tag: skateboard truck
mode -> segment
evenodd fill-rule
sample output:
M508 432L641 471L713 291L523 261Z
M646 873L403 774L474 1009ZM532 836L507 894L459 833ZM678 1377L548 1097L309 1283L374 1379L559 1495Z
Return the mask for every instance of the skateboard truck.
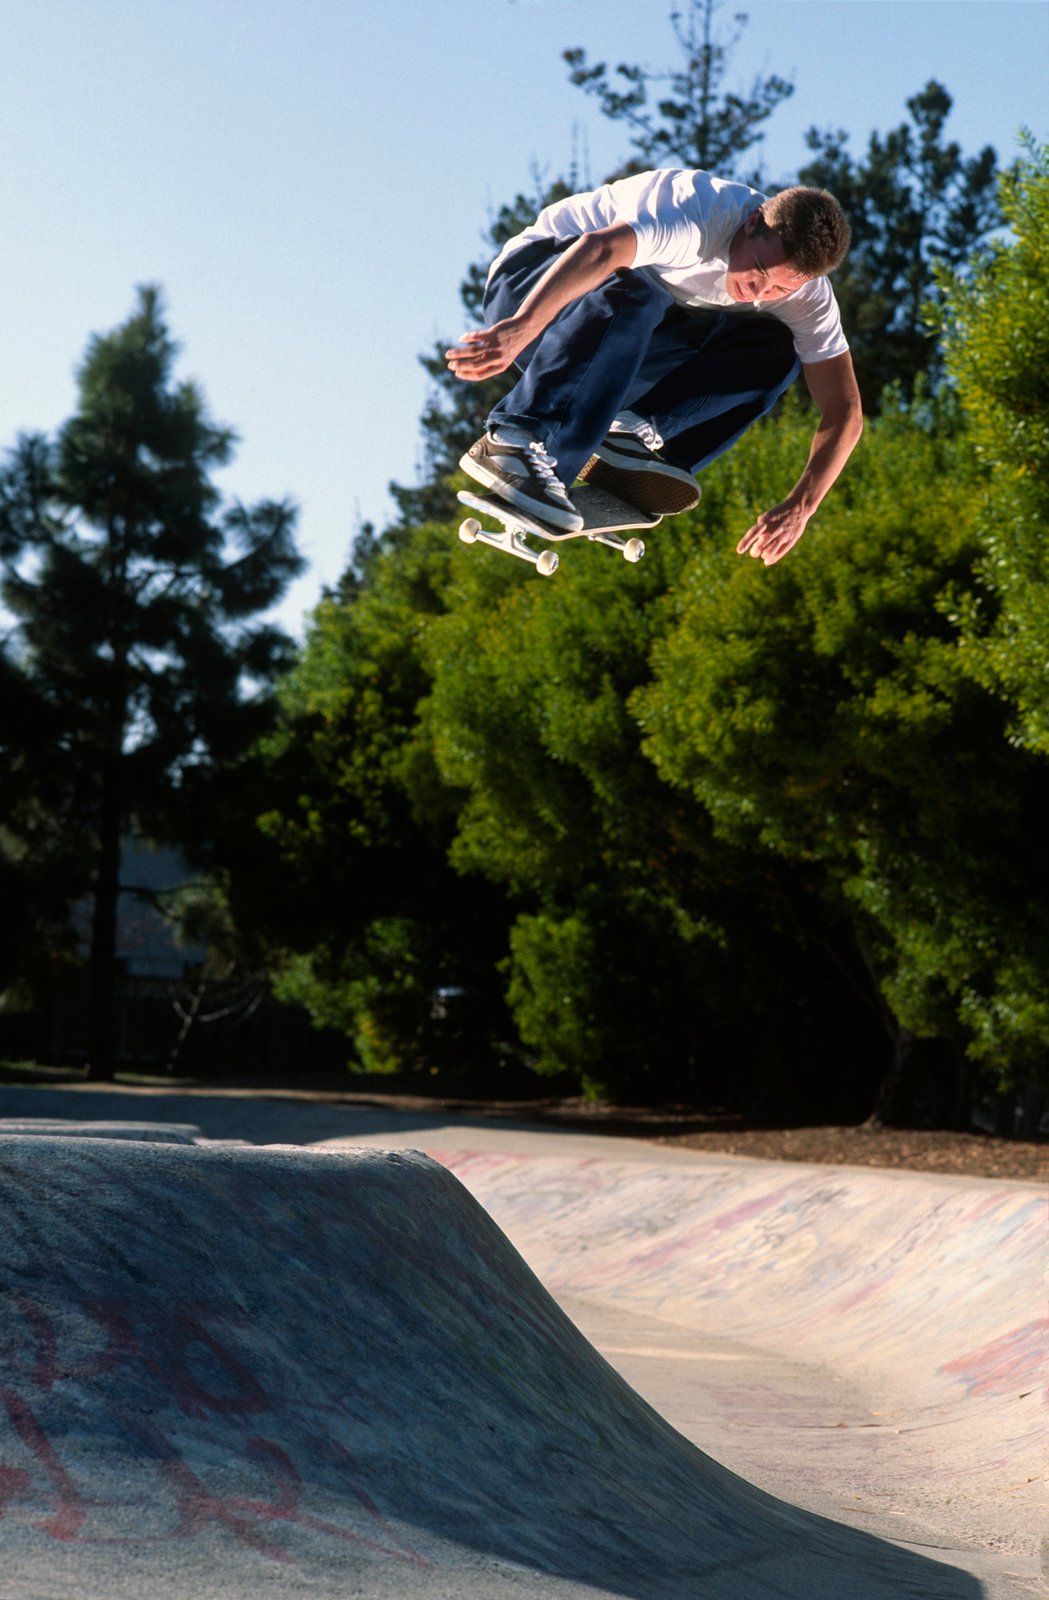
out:
M554 550L535 551L529 547L522 533L508 530L499 533L486 529L475 517L468 517L459 526L459 539L465 543L481 542L530 562L535 565L540 575L552 576L559 566L559 556Z
M467 517L459 527L459 539L468 544L480 542L531 563L541 576L552 576L559 566L559 555L553 550L535 551L524 536L531 534L549 541L581 539L603 544L620 552L628 562L637 563L645 553L645 543L638 537L621 537L624 530L654 527L661 519L632 508L599 488L583 485L573 490L573 499L584 519L584 527L574 531L560 530L547 525L495 497L460 491L456 497L463 505L491 517L502 525L500 532L487 528L475 516Z

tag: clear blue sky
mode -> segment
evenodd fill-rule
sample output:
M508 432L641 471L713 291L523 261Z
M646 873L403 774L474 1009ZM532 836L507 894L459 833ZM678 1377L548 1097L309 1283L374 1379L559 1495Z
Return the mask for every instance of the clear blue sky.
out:
M462 330L457 289L468 264L482 255L485 222L501 201L568 170L575 152L584 180L599 182L627 152L627 135L566 79L561 50L583 44L591 59L669 67L677 61L667 0L0 0L0 449L25 429L54 430L75 406L74 372L90 335L125 320L140 282L162 284L172 331L183 349L178 374L200 381L216 419L236 427L242 443L221 484L245 500L289 494L301 505L300 541L311 567L279 614L291 631L344 567L356 525L388 518L387 483L415 481L426 380L417 355ZM727 31L737 10L750 17L728 73L727 88L742 88L769 71L794 79L795 95L769 122L763 157L768 186L790 179L805 159L804 132L810 125L848 129L854 153L904 119L906 99L936 76L956 101L948 131L970 155L989 142L1010 160L1021 124L1046 140L1049 4L1033 0L726 0L720 22Z

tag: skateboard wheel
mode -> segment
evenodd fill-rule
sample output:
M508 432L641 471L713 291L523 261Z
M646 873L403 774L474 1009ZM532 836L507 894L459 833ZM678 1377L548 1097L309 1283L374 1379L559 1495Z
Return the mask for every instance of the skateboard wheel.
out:
M474 518L467 518L461 524L459 530L459 538L465 543L472 543L476 541L481 531L481 524Z
M539 556L536 564L538 573L543 576L551 576L556 572L560 559L555 551L543 551Z
M640 561L645 553L645 544L640 538L630 538L623 547L623 555L626 560L632 563Z

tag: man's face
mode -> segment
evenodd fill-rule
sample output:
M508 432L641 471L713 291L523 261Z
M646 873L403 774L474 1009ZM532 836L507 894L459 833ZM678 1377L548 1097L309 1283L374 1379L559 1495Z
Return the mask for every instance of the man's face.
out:
M726 287L730 296L739 303L759 305L781 299L797 291L807 279L786 263L782 242L776 234L760 234L755 231L761 212L754 210L735 233L730 248Z

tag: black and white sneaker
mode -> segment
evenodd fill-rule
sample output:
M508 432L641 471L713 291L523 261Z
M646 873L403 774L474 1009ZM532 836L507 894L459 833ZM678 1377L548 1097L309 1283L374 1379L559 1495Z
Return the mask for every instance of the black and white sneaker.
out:
M579 473L582 479L615 495L630 505L652 515L676 514L690 509L699 503L700 492L693 475L660 457L663 441L652 424L628 411L617 417L603 443Z
M522 511L555 528L570 532L582 531L585 519L576 511L555 471L556 463L540 441L529 441L522 430L521 441L507 442L486 432L460 460L460 468L501 498Z

